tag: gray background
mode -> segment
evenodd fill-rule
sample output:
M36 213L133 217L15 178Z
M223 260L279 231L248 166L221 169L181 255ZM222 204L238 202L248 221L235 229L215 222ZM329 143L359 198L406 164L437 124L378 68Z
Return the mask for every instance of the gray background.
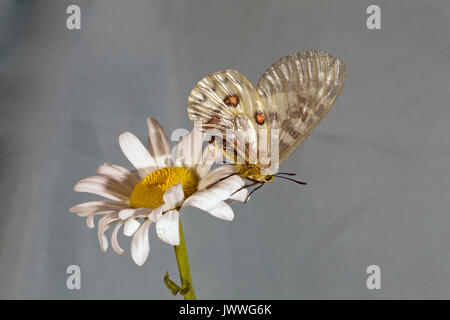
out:
M236 68L256 82L265 69L280 57L305 49L323 49L342 59L347 68L347 82L331 113L283 167L309 183L305 188L281 180L263 187L246 205L234 204L236 219L229 224L192 208L181 212L198 298L376 299L383 298L450 298L450 110L449 106L450 44L450 2L444 1L170 1L0 1L0 298L63 299L121 298L172 298L161 280L166 270L177 280L177 271L173 250L151 233L151 257L142 268L135 266L128 253L122 256L110 251L101 253L95 231L87 229L84 220L68 212L70 206L95 197L71 192L78 179L94 174L97 165L106 162L129 166L117 143L119 133L129 130L146 139L146 116L155 116L169 132L176 128L191 128L186 111L187 97L194 84L206 74L225 68ZM74 2L82 8L82 31L66 30L66 7ZM72 264L82 267L82 290L66 290L66 267ZM369 4L381 5L382 30L366 29L366 9ZM372 264L381 266L381 290L366 289L366 267ZM129 248L129 239L120 239L124 248Z

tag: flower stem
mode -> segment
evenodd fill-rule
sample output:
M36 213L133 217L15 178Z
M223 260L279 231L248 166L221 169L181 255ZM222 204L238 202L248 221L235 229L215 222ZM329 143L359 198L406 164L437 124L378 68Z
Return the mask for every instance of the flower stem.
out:
M179 231L180 243L178 246L174 246L175 253L177 261L180 277L181 283L181 287L180 294L184 295L184 300L196 300L196 298L192 281L190 270L188 257L181 223L180 219L179 226Z

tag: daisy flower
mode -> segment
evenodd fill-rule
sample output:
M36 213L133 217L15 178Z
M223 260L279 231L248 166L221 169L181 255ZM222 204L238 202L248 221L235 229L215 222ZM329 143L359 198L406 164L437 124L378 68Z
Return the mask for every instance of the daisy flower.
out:
M176 159L172 162L170 144L160 124L154 118L148 118L148 148L145 147L135 135L129 132L122 133L119 138L119 144L124 154L136 170L132 171L114 164L102 164L97 171L97 175L83 179L74 186L74 191L90 193L107 198L107 200L90 201L73 206L70 211L81 217L85 217L89 228L95 228L94 217L102 215L98 222L98 239L102 250L106 251L108 247L108 240L105 233L110 227L114 226L111 237L111 246L119 255L125 252L118 243L117 236L122 226L124 235L131 237L131 256L135 263L140 266L144 264L149 254L150 248L148 233L151 224L155 223L158 237L163 241L176 247L180 243L179 226L179 210L186 206L193 206L203 210L220 219L231 221L235 216L229 204L232 200L245 201L249 192L244 187L244 180L237 175L231 175L234 171L232 165L224 165L210 171L213 164L223 154L210 144L202 150L204 134L194 128L190 133L181 139L177 146Z

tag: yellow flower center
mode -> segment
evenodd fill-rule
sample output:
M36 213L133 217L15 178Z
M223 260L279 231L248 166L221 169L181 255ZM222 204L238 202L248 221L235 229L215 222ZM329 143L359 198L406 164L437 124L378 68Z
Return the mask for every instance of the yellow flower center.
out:
M185 168L179 167L170 167L157 170L148 175L135 186L131 194L129 204L133 208L139 208L144 207L152 209L155 209L164 204L163 195L173 186L181 182L184 193L184 197L186 198L196 192L199 179L195 173Z

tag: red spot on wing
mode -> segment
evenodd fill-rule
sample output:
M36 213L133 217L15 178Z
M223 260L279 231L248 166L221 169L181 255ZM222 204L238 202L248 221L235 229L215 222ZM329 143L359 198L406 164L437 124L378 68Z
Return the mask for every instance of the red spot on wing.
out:
M265 120L265 118L264 113L260 111L256 111L255 114L255 121L260 125L264 124Z
M233 94L234 95L229 95L225 97L223 101L227 106L231 106L236 107L239 103L240 100L238 96Z

